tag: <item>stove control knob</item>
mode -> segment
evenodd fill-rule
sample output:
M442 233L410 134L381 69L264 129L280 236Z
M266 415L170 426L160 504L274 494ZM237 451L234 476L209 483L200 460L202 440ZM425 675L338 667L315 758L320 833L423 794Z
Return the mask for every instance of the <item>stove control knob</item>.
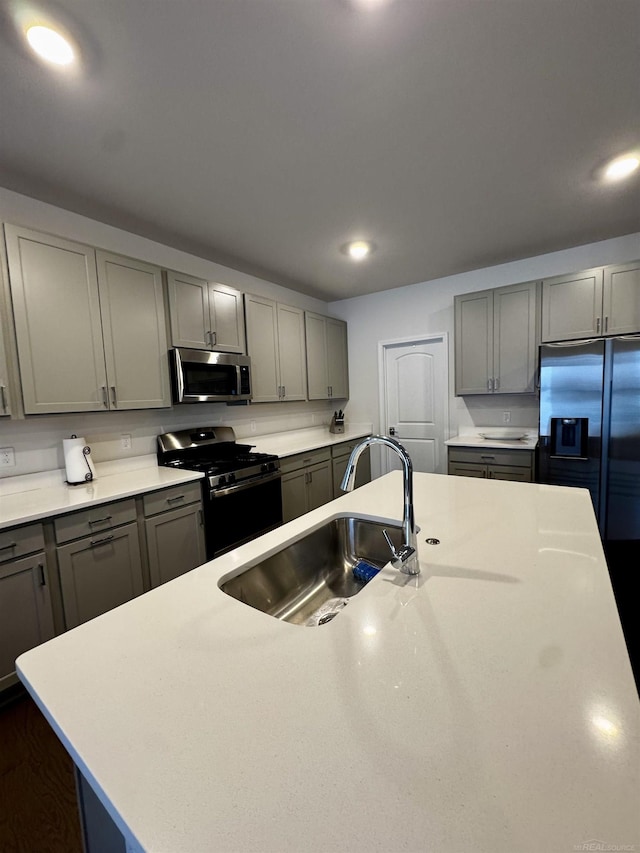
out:
M217 482L218 486L221 486L226 485L227 481L227 478L224 476L220 476Z
M236 476L233 472L228 475L227 482L230 484L234 483L236 480Z
M262 463L261 466L261 471L265 473L269 472L270 470L270 464L268 463Z

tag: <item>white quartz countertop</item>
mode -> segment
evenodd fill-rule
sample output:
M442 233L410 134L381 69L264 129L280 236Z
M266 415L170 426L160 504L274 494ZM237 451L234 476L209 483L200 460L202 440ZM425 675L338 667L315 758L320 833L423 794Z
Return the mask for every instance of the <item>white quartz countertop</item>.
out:
M503 437L500 431L495 432L489 428L476 433L462 434L449 439L444 443L450 447L484 448L518 450L534 450L538 442L538 433L534 430L513 430L512 435L526 434L523 438L516 439ZM490 438L483 437L479 432L485 432Z
M345 431L341 434L332 434L327 426L295 430L294 431L259 435L254 437L250 435L237 440L241 443L252 444L257 452L262 452L274 454L280 457L284 457L346 442L365 437L371 433L371 425L345 425Z
M169 853L358 851L464 853L538 853L584 849L595 838L618 849L639 849L639 704L588 491L580 489L426 474L414 475L421 574L415 579L385 567L330 623L313 628L284 623L226 596L218 587L221 578L237 573L334 516L355 513L383 521L399 521L402 503L401 473L395 471L19 657L18 673L124 835L130 849Z
M85 485L70 486L62 482L55 485L38 485L38 478L23 477L24 490L0 494L0 529L66 513L103 503L203 478L202 473L168 468L155 465L104 475L98 474L96 479Z

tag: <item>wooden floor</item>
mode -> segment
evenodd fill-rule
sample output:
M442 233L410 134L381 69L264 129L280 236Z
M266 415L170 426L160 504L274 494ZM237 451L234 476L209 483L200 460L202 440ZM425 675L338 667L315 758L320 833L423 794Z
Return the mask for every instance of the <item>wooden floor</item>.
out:
M82 853L82 846L76 800L75 784L71 760L34 702L21 691L14 700L0 708L0 853Z

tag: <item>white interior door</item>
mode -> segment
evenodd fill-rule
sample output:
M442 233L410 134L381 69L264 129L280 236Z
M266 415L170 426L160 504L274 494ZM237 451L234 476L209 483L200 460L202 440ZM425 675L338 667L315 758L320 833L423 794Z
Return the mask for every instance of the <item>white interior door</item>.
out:
M383 407L381 425L382 432L395 437L407 450L412 460L415 471L431 473L446 473L445 441L448 436L448 360L446 335L441 335L410 341L383 343ZM381 459L383 474L401 466L397 454L385 450Z

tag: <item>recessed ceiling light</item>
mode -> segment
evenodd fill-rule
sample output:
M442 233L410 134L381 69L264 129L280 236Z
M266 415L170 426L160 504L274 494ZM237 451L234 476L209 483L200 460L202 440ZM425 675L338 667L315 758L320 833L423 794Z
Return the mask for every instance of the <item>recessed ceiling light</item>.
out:
M371 254L375 248L374 244L368 241L361 240L357 240L346 244L342 247L343 252L348 255L352 259L358 261L362 260Z
M36 54L46 61L57 65L64 66L70 65L75 59L75 52L70 42L53 28L42 25L33 25L28 28L25 34L29 44Z
M640 157L635 154L626 154L611 161L605 168L604 175L607 180L613 181L620 180L630 175L640 167Z

